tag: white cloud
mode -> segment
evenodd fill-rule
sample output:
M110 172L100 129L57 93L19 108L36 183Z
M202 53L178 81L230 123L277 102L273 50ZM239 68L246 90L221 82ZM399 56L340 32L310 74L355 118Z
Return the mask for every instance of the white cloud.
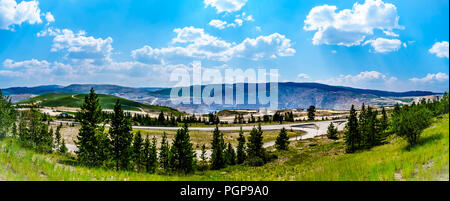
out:
M267 58L273 59L279 57L289 56L293 56L296 52L291 46L291 41L283 35L276 33L266 36L260 36L254 39L247 38L241 43L234 47L233 54L239 57L245 58L249 58L253 60L257 60Z
M54 16L49 12L48 11L45 15L45 18L48 23L48 24L54 22L55 20Z
M226 28L227 22L220 20L214 19L210 21L209 24L211 26L215 27L219 29L223 29Z
M209 23L209 25L217 28L222 30L223 29L230 27L239 27L243 25L245 23L243 22L251 21L255 21L252 15L248 15L244 12L241 14L239 14L234 17L236 17L233 22L230 23L226 21L215 19L211 20Z
M0 0L0 29L14 30L14 25L20 25L25 22L31 24L42 23L42 20L40 18L40 10L38 6L38 1L23 1L18 4L15 0Z
M444 42L436 42L430 50L429 48L429 52L436 55L437 56L441 58L449 58L449 43L446 41L442 41Z
M365 71L355 75L341 75L338 77L327 79L329 80L318 81L316 82L323 83L338 86L346 86L359 88L382 89L386 90L396 85L392 84L397 81L397 77L390 77L382 73L375 71Z
M397 14L397 9L395 5L378 0L366 0L364 4L355 3L352 9L346 9L336 12L338 7L334 6L324 5L315 7L311 10L304 22L305 24L303 28L307 31L316 31L316 32L313 38L313 44L318 45L322 44L333 45L352 46L359 45L364 41L366 37L373 34L375 29L385 31L385 34L394 35L392 30L397 29L404 29L398 23L399 17Z
M277 33L267 36L260 36L254 39L247 38L243 42L238 44L227 42L209 34L205 33L203 29L191 27L185 27L181 29L175 29L174 31L177 35L172 41L171 46L163 48L153 48L148 46L132 51L132 55L135 60L146 63L164 63L170 61L177 61L185 59L191 60L194 59L204 59L216 61L228 61L233 58L245 58L254 60L267 59L273 59L278 57L291 56L295 54L295 50L291 48L291 42L283 35Z
M235 19L234 21L238 26L242 26L243 22L243 20L241 19Z
M54 37L52 46L51 51L54 52L62 51L67 53L66 58L76 62L100 64L111 62L111 53L113 49L112 46L113 39L110 36L105 39L99 38L95 38L91 36L86 36L86 32L82 31L75 33L71 30L67 29L59 30L61 29L55 29L49 28L37 34L38 37L48 36L52 36Z
M386 53L394 51L396 51L401 48L402 43L401 41L397 39L392 39L378 38L375 40L369 40L364 43L364 45L369 44L374 48L375 52L380 53Z
M35 67L42 68L47 67L51 64L45 60L40 61L35 59L18 62L16 62L10 59L6 59L3 63L3 66L7 68L13 68L30 67Z
M299 73L301 74L298 74L297 78L300 79L310 79L309 75L308 75L304 73Z
M399 37L399 34L395 34L397 33L390 31L385 31L387 30L383 31L384 34L388 36L397 37Z
M204 0L205 6L206 7L210 6L216 8L218 13L225 12L233 12L238 11L246 4L247 0Z
M441 73L431 74L427 74L427 76L422 78L415 78L409 79L413 82L419 83L423 83L436 82L434 81L441 82L446 81L450 78L449 77L446 73L439 72Z

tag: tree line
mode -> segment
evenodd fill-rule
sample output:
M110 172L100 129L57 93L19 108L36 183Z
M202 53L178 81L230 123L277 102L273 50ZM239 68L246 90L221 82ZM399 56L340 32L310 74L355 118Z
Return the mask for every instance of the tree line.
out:
M229 143L225 143L223 134L216 125L213 136L211 143L212 150L210 158L208 160L206 146L202 145L202 153L198 161L190 137L187 122L182 128L178 130L171 144L169 144L166 133L163 134L159 149L157 147L157 140L154 136L151 140L147 137L144 140L140 132L132 134L131 118L124 114L119 101L116 102L111 120L111 125L108 132L104 132L104 127L101 123L100 113L101 109L98 103L98 98L93 89L90 93L86 98L81 110L77 115L77 119L80 123L81 127L77 139L76 144L78 148L76 152L79 162L88 166L105 167L109 167L120 170L144 171L153 173L159 170L166 173L174 172L191 173L197 170L216 169L220 169L230 165L241 164L256 166L262 165L275 158L273 154L268 153L263 147L263 132L260 125L251 129L247 143L242 128L239 135L237 150ZM278 149L287 150L288 144L287 131L283 129L276 144Z
M358 150L369 149L372 147L385 143L386 139L389 135L395 134L405 139L408 143L409 147L413 146L419 142L419 138L422 131L430 126L434 117L449 113L449 98L447 93L445 93L440 100L427 100L423 99L418 103L413 102L411 105L402 105L396 104L389 118L384 106L381 110L381 114L370 106L366 108L364 104L362 106L358 116L353 104L350 110L350 113L347 124L345 128L344 135L347 153L352 153ZM328 136L331 138L337 138L337 131L332 124L328 129Z

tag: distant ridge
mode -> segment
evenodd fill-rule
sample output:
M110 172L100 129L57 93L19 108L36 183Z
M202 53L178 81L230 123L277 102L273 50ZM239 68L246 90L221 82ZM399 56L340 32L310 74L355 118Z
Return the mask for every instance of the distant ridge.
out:
M374 105L379 105L388 106L400 101L404 97L415 97L437 95L441 94L428 91L417 91L395 92L379 90L363 89L339 86L334 86L317 83L306 83L284 82L278 84L278 108L282 109L305 108L314 105L319 108L334 109L349 109L351 105L359 106L363 103ZM226 109L257 109L267 107L267 105L253 104L247 104L247 100L243 105L207 105L203 104L199 105L192 104L180 105L175 105L171 102L170 97L171 88L137 88L114 85L102 84L74 84L67 86L52 85L32 87L17 87L2 89L3 95L11 95L14 101L14 96L21 96L16 100L23 100L27 98L22 96L40 95L50 93L88 93L91 88L94 88L97 93L116 96L151 105L155 105L166 106L189 112L202 113ZM244 84L244 96L248 98L248 83ZM220 93L224 94L225 83L216 85L223 90ZM266 83L266 92L270 91L270 83ZM386 101L383 97L391 97ZM236 90L236 84L232 84ZM193 86L187 87L193 90Z

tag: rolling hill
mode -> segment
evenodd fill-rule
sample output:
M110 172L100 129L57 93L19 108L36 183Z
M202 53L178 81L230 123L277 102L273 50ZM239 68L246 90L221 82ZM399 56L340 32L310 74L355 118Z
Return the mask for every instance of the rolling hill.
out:
M84 101L84 97L88 94L63 93L49 93L15 103L19 105L22 104L38 103L42 106L49 107L70 107L77 108L81 107ZM104 109L113 109L117 99L119 99L123 110L140 111L150 111L157 112L162 111L167 113L171 113L175 115L181 115L182 113L175 109L169 107L149 105L110 95L98 94L100 106Z

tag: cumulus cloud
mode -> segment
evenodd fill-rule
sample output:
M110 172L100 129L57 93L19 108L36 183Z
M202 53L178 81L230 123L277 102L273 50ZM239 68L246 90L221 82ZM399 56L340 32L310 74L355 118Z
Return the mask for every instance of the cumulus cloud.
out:
M364 43L364 45L367 44L371 44L371 45L374 49L375 52L380 53L386 53L394 51L396 51L401 48L402 43L401 41L397 39L392 39L378 38L375 40L369 40Z
M210 6L216 8L218 13L227 12L233 12L238 11L246 4L247 0L204 0L205 6L206 7Z
M18 4L15 0L0 0L0 29L14 30L14 25L20 25L23 23L36 24L42 23L40 10L38 5L38 1L23 1Z
M395 29L403 29L403 27L398 24L399 17L397 13L397 9L395 5L378 0L366 0L364 4L355 3L352 9L345 9L338 12L336 6L325 5L314 7L307 16L303 29L307 31L316 31L316 32L313 38L313 44L318 45L322 44L331 45L354 46L359 45L365 40L367 36L374 34L374 30L383 30L388 36L397 35L392 31Z
M86 32L82 31L75 33L71 30L67 29L62 30L58 29L49 28L37 34L38 37L49 36L54 37L52 46L51 51L56 52L61 51L66 53L66 58L76 62L90 63L97 64L102 64L106 63L111 62L111 53L113 49L112 46L113 39L110 36L105 39L101 38L95 38L91 36L86 36Z
M429 52L436 55L437 57L444 58L449 58L449 43L446 41L442 41L444 42L436 42L430 50L429 48Z
M200 28L188 27L174 29L174 31L177 35L172 40L171 46L162 48L155 48L148 46L132 51L132 56L135 60L146 63L161 63L182 59L203 59L217 61L228 61L234 58L245 58L254 60L267 59L273 59L278 57L291 56L295 54L295 50L291 47L291 41L283 35L277 33L267 36L260 36L254 39L248 38L238 44L227 42L209 34L204 32L204 30Z
M225 29L227 24L227 22L225 21L214 19L210 21L209 24L211 26L215 27L219 29Z
M428 75L422 78L412 78L410 79L412 82L421 83L440 82L443 82L448 80L449 78L449 76L445 73L439 72L441 73L431 74L426 74Z
M45 15L45 18L47 22L47 24L54 22L55 20L54 16L49 12L48 11Z
M296 52L291 46L291 41L283 35L275 33L268 36L260 36L254 39L248 38L241 43L237 45L233 48L233 54L239 57L245 58L249 58L253 60L258 60L266 58L270 58L273 59L278 57L293 56Z

